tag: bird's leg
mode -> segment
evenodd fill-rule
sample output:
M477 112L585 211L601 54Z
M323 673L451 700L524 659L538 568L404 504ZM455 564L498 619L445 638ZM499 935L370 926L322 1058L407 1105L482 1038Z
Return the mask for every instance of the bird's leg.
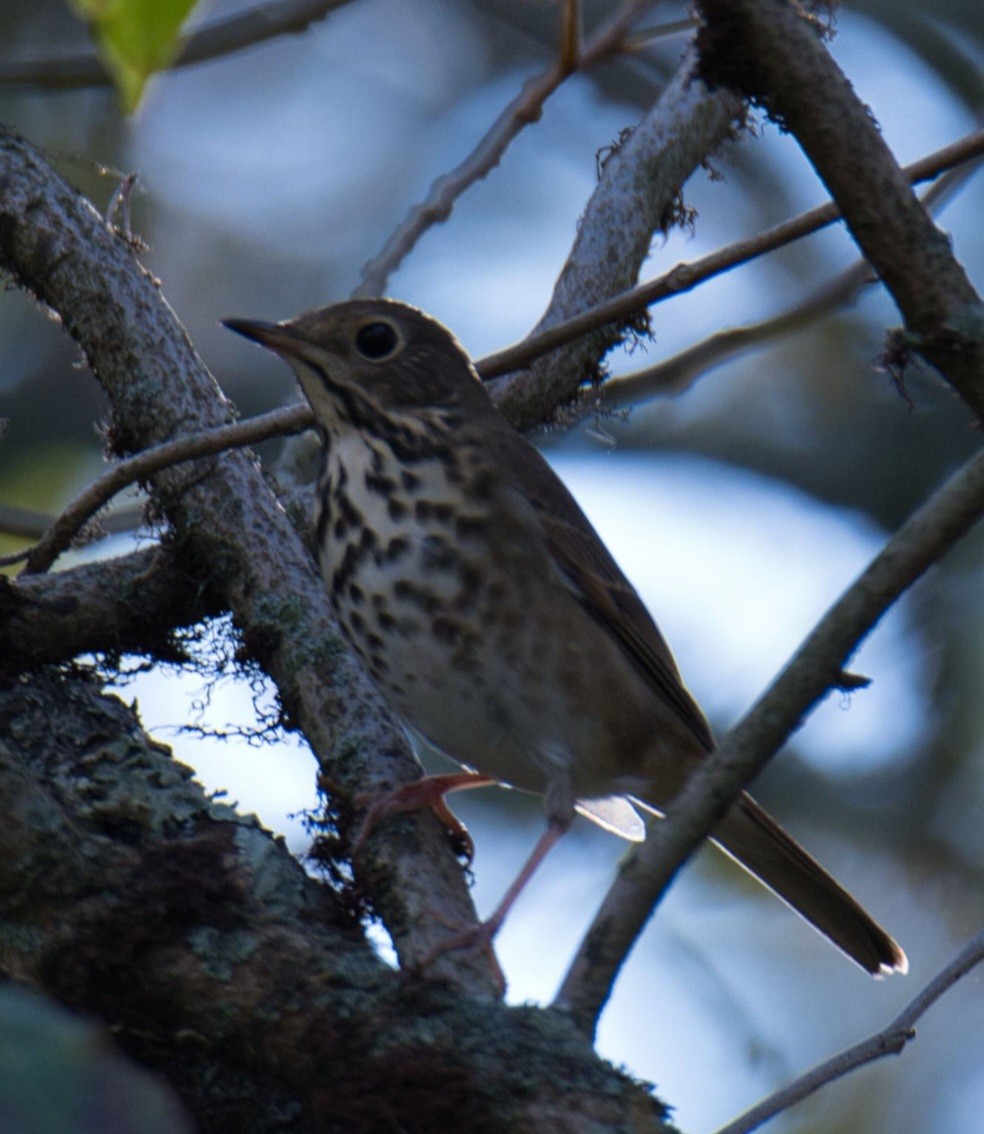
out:
M480 948L488 957L501 992L505 990L505 979L492 947L493 940L519 896L550 851L571 826L575 815L573 786L570 775L570 763L564 751L551 748L542 749L540 753L547 775L547 787L545 798L548 825L521 869L490 916L475 926L454 925L441 917L443 923L458 931L453 936L430 949L416 964L421 971L444 953L461 948Z
M477 772L463 772L428 776L390 791L374 794L356 801L369 804L353 844L351 854L353 860L358 856L371 832L380 821L394 815L430 807L455 840L463 844L465 857L470 862L473 856L474 844L466 828L451 811L444 798L446 793L489 785L498 782Z
M415 967L423 971L438 958L448 952L460 949L481 949L488 956L501 991L505 990L505 980L493 950L492 941L518 897L549 852L570 827L572 817L561 819L551 819L530 855L493 912L487 919L476 925L462 926L435 914L443 924L457 931L453 936L431 948L417 963Z

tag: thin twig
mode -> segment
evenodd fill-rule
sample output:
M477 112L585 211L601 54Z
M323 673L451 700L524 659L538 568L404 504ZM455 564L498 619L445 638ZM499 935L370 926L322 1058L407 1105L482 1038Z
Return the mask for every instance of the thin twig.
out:
M840 218L836 204L829 202L744 240L736 242L694 261L681 263L662 275L501 351L486 356L475 364L484 380L490 380L527 366L533 361L587 333L609 324L625 321L659 300L688 291L706 280L828 226ZM912 183L919 183L984 154L984 130L977 130L908 166L903 171Z
M32 550L18 555L28 560L23 574L38 574L47 571L62 552L68 548L86 523L120 491L170 466L227 450L251 445L274 436L300 432L312 425L313 418L308 405L300 403L243 421L199 432L156 445L117 463L85 488L61 513Z
M914 997L886 1028L835 1055L760 1102L733 1121L718 1130L716 1134L748 1134L776 1115L814 1093L822 1087L866 1064L889 1055L899 1054L915 1035L915 1023L942 995L984 959L984 931L975 937L947 966Z
M778 338L803 329L821 318L842 308L851 302L865 285L877 282L872 270L864 260L859 261L827 281L796 304L768 319L715 332L701 341L650 367L614 378L604 384L597 399L598 408L610 410L626 407L659 395L678 395L686 391L703 375L740 354L765 347Z
M497 166L509 145L526 127L539 120L544 103L574 70L586 70L603 58L618 51L629 26L639 13L652 5L653 0L628 0L617 14L609 21L577 52L572 44L577 6L572 9L565 4L562 46L557 59L544 71L528 80L519 93L503 110L469 155L452 170L436 179L422 202L415 206L388 239L379 254L363 267L360 282L352 294L356 297L372 297L382 295L390 276L430 228L447 220L455 203L467 189Z
M580 66L581 46L582 17L580 0L562 0L560 40L558 54L559 65L570 74Z
M716 332L701 341L650 367L611 379L602 388L597 405L609 411L659 395L676 395L685 391L703 374L742 353L764 347L778 338L800 330L851 303L864 286L878 281L874 271L864 258L859 258L850 266L822 284L793 305L768 319ZM946 201L980 166L979 160L949 170L928 188L921 198L925 208L942 207Z
M281 0L277 3L264 3L235 15L212 22L186 37L170 69L175 69L220 57L286 34L298 34L352 0ZM112 80L95 52L88 51L58 58L0 65L0 87L26 87L61 90L111 86Z
M776 680L691 777L666 812L666 821L652 823L646 841L629 854L582 943L558 994L557 1004L566 1008L585 1032L591 1034L626 955L683 863L719 821L745 785L753 779L828 691L838 686L846 662L883 614L928 568L939 560L984 514L984 451L979 452L900 527L874 560L822 618Z

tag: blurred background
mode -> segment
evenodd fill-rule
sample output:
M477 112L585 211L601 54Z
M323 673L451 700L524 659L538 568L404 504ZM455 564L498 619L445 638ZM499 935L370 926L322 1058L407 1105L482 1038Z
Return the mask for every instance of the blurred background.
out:
M469 152L524 80L552 61L557 9L527 0L357 0L300 34L156 78L137 116L125 120L109 88L54 91L5 81L6 66L88 50L86 31L59 0L7 0L0 8L0 119L46 150L50 159L104 210L124 173L138 172L130 223L149 248L142 256L223 388L247 416L295 396L288 369L218 326L225 315L279 319L347 296L364 264L433 181ZM874 680L869 690L829 698L755 786L755 794L873 911L909 951L911 976L873 983L711 850L685 872L632 956L601 1025L601 1052L656 1084L685 1131L709 1131L806 1066L886 1022L984 921L984 615L980 533L972 535L881 624L851 666ZM721 733L742 714L818 618L902 520L980 444L969 414L934 376L910 367L903 397L877 362L897 312L874 288L848 309L704 374L687 392L536 436L660 621L689 684ZM684 34L567 81L492 173L460 200L447 224L431 230L390 282L389 294L423 306L452 327L475 357L519 339L540 317L596 179L596 155L648 109L686 44ZM973 129L984 106L984 11L977 0L865 0L840 6L833 50L901 160L910 162ZM0 503L52 513L103 467L97 426L106 412L96 385L56 322L11 286L0 297ZM254 728L273 698L231 671L211 685L201 673L151 671L122 685L149 728L216 789L305 849L299 813L314 804L314 761L293 736L273 746L194 733ZM784 1131L978 1132L984 1103L983 975L963 981L919 1026L919 1042L899 1060L859 1072L772 1125ZM763 229L825 199L819 183L791 140L762 120L756 133L727 148L685 187L696 225L654 242L646 276ZM512 1001L549 1002L625 846L580 822L536 878L498 939ZM654 343L608 362L616 375L661 360L719 330L776 315L855 259L845 233L833 230L734 271L652 310ZM475 893L480 910L489 911L541 829L540 801L492 789L453 800L476 838ZM971 177L939 215L978 288L984 283L984 182ZM80 554L120 554L150 535L121 536ZM245 5L210 3L194 17L208 23ZM687 14L666 3L649 24ZM611 5L585 3L589 26ZM24 543L3 535L0 554Z

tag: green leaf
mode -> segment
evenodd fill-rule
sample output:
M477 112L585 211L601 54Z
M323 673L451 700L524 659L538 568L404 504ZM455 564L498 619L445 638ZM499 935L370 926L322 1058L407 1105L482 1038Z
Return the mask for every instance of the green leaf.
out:
M69 0L70 4L88 23L100 54L114 80L125 112L130 114L137 108L150 75L169 66L178 51L181 26L197 0Z

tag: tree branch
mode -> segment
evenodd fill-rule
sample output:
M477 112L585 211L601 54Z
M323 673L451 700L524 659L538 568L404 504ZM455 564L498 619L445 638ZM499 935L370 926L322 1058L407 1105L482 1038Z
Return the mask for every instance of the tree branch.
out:
M50 576L20 577L14 582L0 575L0 636L5 644L0 660L0 672L7 678L50 664L65 663L84 653L136 653L179 662L186 657L171 633L178 627L192 626L221 611L209 591L207 576L190 574L171 546L158 546L113 560L86 564Z
M706 280L830 225L841 216L836 204L831 201L742 241L738 241L697 260L681 263L654 279L599 303L580 314L533 333L521 342L478 360L477 368L485 381L509 374L595 330L629 320L659 300L684 293ZM908 166L903 171L913 184L937 176L945 170L979 157L984 151L984 130L978 130ZM494 391L501 396L502 409L509 413L509 382L495 383Z
M258 822L208 798L186 769L143 732L131 709L80 679L49 673L0 689L0 797L4 814L0 884L0 965L6 977L44 989L72 1008L111 1023L117 1042L139 1062L164 1071L204 1130L265 1134L290 1130L452 1130L466 1134L494 1134L533 1129L580 1134L604 1128L622 1134L662 1134L662 1106L633 1081L604 1064L561 1015L464 998L452 985L408 979L384 965L366 943L352 910L326 886L315 881Z
M875 282L877 278L867 260L861 258L776 315L758 322L724 329L654 365L610 380L603 386L597 401L598 407L608 410L620 408L659 395L678 395L688 388L703 374L737 356L766 346L780 337L800 331L853 302L865 286ZM939 206L980 167L980 158L973 162L947 171L934 182L921 198L925 207Z
M984 306L954 254L948 236L937 227L913 193L872 116L823 45L817 26L786 0L699 0L698 6L706 21L698 36L702 76L709 84L729 87L757 103L795 137L840 208L854 239L887 287L904 317L907 332L901 346L919 352L957 391L978 417L984 421Z
M605 57L618 51L632 21L653 4L653 0L626 0L619 12L598 31L578 54L574 48L576 21L569 8L562 12L563 31L561 49L555 62L543 72L527 81L520 92L505 108L468 156L457 166L434 182L423 202L415 206L388 239L380 253L364 266L354 297L372 297L382 295L390 276L430 228L449 219L455 202L476 182L484 178L498 165L511 142L528 126L538 121L544 104L551 94L574 72L586 70Z
M581 219L574 245L556 284L551 300L532 337L632 285L649 250L653 233L668 223L682 186L696 168L729 134L742 109L738 100L726 94L711 94L695 75L696 55L688 50L657 103L605 162L598 184ZM558 403L569 400L588 377L596 375L599 359L621 338L621 331L607 319L581 329L569 347L525 371L510 374L496 391L500 407L521 430L547 419ZM495 356L498 367L490 370L487 359L482 370L483 378L515 369L515 361L503 369L500 355Z
M176 550L189 574L207 576L217 602L232 612L248 649L275 681L288 717L302 730L320 760L323 782L331 784L340 802L420 775L404 734L335 633L323 584L311 559L252 460L237 452L153 474L153 494L173 530ZM108 228L102 217L23 140L0 130L0 264L61 317L82 348L113 406L112 448L126 455L187 433L229 423L232 410L162 298L156 280L137 263L127 243ZM402 961L411 963L451 932L432 915L435 908L458 923L476 917L462 874L435 818L421 813L380 829L356 870L388 927ZM489 993L495 985L481 958L458 952L436 962L439 973L475 993Z
M271 437L301 432L313 425L313 416L307 404L298 403L256 417L181 437L159 444L118 462L85 488L62 512L45 532L38 544L26 554L27 561L24 574L35 574L47 571L63 551L67 550L86 523L119 492L132 484L149 479L157 472L185 462L236 448L249 446Z
M884 1029L830 1058L751 1108L738 1118L722 1127L716 1134L748 1134L779 1113L808 1097L824 1086L860 1067L886 1056L899 1054L916 1034L914 1025L941 996L984 959L984 932L974 938Z
M768 690L692 776L667 810L665 821L651 824L645 841L628 856L585 937L559 991L556 1004L568 1009L584 1032L592 1033L623 961L677 872L738 796L831 688L838 688L845 663L888 608L984 515L984 454L983 450L901 526L866 570L827 612Z

